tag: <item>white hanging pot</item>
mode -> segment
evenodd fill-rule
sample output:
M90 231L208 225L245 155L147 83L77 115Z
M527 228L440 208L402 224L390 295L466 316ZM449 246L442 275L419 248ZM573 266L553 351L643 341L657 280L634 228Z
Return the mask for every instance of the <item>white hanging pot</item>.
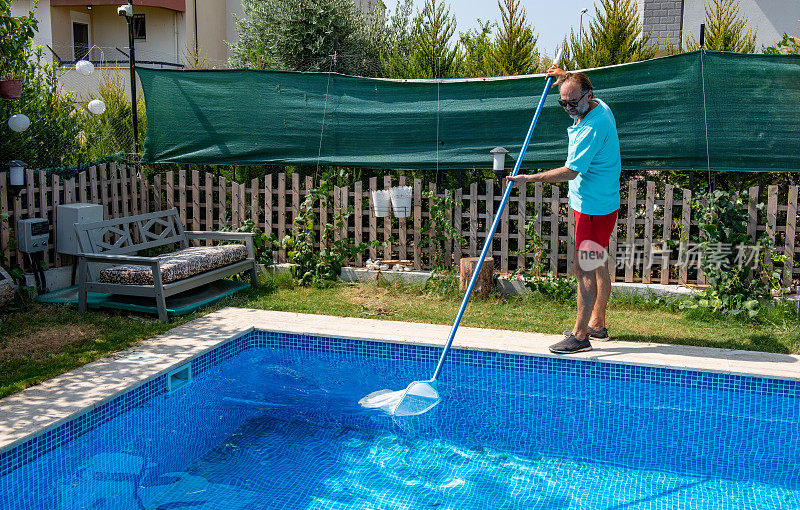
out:
M409 217L411 212L412 192L412 186L396 186L390 189L391 202L395 218L396 217Z
M386 190L376 190L372 192L373 211L376 217L386 217L390 216L391 209L390 208L390 192Z

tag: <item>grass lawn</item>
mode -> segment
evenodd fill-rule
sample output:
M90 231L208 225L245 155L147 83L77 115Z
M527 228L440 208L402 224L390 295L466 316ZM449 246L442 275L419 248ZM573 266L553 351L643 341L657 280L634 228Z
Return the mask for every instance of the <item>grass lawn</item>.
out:
M236 306L262 309L451 325L463 297L457 292L428 293L419 286L383 284L340 284L324 289L296 287L286 279L279 277L277 284L241 293L214 306L175 320L172 324L163 324L149 318L125 313L95 312L80 315L73 307L32 304L23 310L0 313L0 398L161 333L175 326L225 306ZM800 353L800 322L796 318L764 320L756 324L704 316L694 317L671 306L635 298L614 296L609 306L607 322L613 337L618 340L655 342L786 353ZM559 334L573 326L576 304L532 296L506 300L496 296L484 300L472 299L461 323L467 326Z

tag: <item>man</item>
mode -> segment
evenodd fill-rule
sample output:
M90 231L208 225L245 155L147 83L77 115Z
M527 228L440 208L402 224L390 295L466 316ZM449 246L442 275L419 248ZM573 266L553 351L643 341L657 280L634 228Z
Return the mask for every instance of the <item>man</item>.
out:
M556 78L560 91L559 103L574 120L574 124L568 128L569 147L567 161L563 167L529 175L520 175L508 178L518 183L537 182L557 183L569 180L569 204L575 219L575 254L574 267L578 285L577 314L574 329L566 332L564 340L549 347L552 352L562 354L591 350L590 338L607 341L608 337L605 321L605 313L611 289L606 252L611 234L615 227L620 202L619 183L621 164L619 141L614 117L609 107L602 101L594 97L592 84L584 73L568 73L554 65L548 71L547 75Z

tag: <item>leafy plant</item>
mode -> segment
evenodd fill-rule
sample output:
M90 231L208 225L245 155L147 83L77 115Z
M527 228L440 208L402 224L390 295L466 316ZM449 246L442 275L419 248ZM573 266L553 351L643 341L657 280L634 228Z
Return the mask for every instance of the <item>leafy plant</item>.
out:
M453 194L448 191L441 195L432 190L428 190L422 194L426 199L430 200L429 218L422 225L423 238L420 245L430 247L430 260L433 273L445 272L452 267L451 261L446 261L444 256L446 243L451 239L461 247L467 242L454 226L449 216L454 206Z
M577 295L577 282L574 276L560 276L549 272L546 274L525 279L526 286L534 292L552 299L559 301L566 301L575 299Z
M539 208L525 225L526 242L522 249L511 253L522 257L527 261L527 255L533 254L533 262L530 266L526 264L518 268L512 273L512 277L521 278L529 289L538 294L560 301L575 299L577 291L577 283L573 276L565 277L559 276L550 272L544 274L544 257L546 242L536 231L535 226L541 212Z
M293 234L287 236L279 242L280 247L286 250L289 261L297 266L292 270L301 285L325 286L339 277L344 262L360 253L364 253L370 245L366 243L355 244L352 240L345 236L341 239L335 239L334 232L343 228L352 213L352 207L342 213L333 214L332 222L321 223L315 209L328 207L331 193L330 175L326 172L320 181L319 186L310 190L301 205L294 222ZM317 233L319 227L319 238Z
M573 276L559 276L550 272L544 274L544 257L546 242L536 231L536 224L542 209L537 209L533 216L525 224L525 247L512 253L521 256L527 261L527 255L533 254L533 262L530 266L526 264L510 273L512 277L520 278L525 282L525 286L535 293L560 301L574 299L577 294L577 282Z
M719 189L695 199L692 205L698 214L699 235L692 238L701 252L700 265L710 286L698 295L682 303L684 309L704 308L715 314L737 315L746 312L749 318L757 316L764 301L770 299L772 288L780 289L780 272L769 268L770 262L784 262L785 256L772 250L773 243L765 232L755 246L750 245L750 237L747 231L749 218L746 203L742 197ZM759 209L763 209L763 204L759 204Z
M777 54L800 55L800 37L796 36L791 36L787 33L784 33L782 39L773 46L764 48L764 54Z
M533 216L527 221L524 227L526 241L522 249L512 252L515 255L523 257L523 261L527 261L527 255L533 254L534 258L532 266L528 266L524 263L512 273L512 276L519 276L525 278L531 278L540 276L543 272L544 268L544 255L546 243L544 239L537 233L535 228L542 209L537 209Z
M564 69L582 69L606 66L649 59L655 56L658 44L650 44L650 33L644 34L638 13L636 0L601 0L595 8L595 18L589 25L588 31L576 34L571 32L568 42L566 37L562 46L564 50L562 61Z
M747 53L755 53L757 28L749 28L747 18L739 18L740 0L712 0L705 5L706 21L706 26L704 46L707 50ZM699 43L691 34L686 46L692 51L699 49Z
M26 16L16 17L11 16L11 0L0 0L0 77L4 79L19 76L28 67L27 60L31 42L38 28L38 22L32 9ZM33 7L39 2L35 0Z
M22 71L23 83L21 99L14 101L0 101L0 119L8 119L12 114L23 113L29 117L31 126L23 132L12 132L4 121L0 127L0 161L6 162L15 159L25 161L29 167L42 169L76 164L86 160L84 150L79 140L79 134L81 127L81 117L75 114L73 93L63 91L58 81L62 71L58 65L45 63L41 46L30 50L27 66Z
M273 242L256 224L254 220L248 218L242 222L240 226L232 231L236 232L253 233L253 240L256 263L270 267L273 263ZM225 228L220 230L225 230Z

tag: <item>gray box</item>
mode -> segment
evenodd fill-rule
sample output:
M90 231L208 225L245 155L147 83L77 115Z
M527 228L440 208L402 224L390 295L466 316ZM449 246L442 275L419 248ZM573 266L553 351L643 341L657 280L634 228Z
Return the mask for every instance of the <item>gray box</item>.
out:
M79 243L74 225L77 223L89 223L103 221L103 206L98 204L80 203L71 203L57 206L57 221L56 244L57 252L64 254L75 255L81 252Z
M17 225L19 235L18 244L18 248L20 252L29 253L41 252L46 250L49 239L49 232L50 226L48 220L40 218L20 219Z

